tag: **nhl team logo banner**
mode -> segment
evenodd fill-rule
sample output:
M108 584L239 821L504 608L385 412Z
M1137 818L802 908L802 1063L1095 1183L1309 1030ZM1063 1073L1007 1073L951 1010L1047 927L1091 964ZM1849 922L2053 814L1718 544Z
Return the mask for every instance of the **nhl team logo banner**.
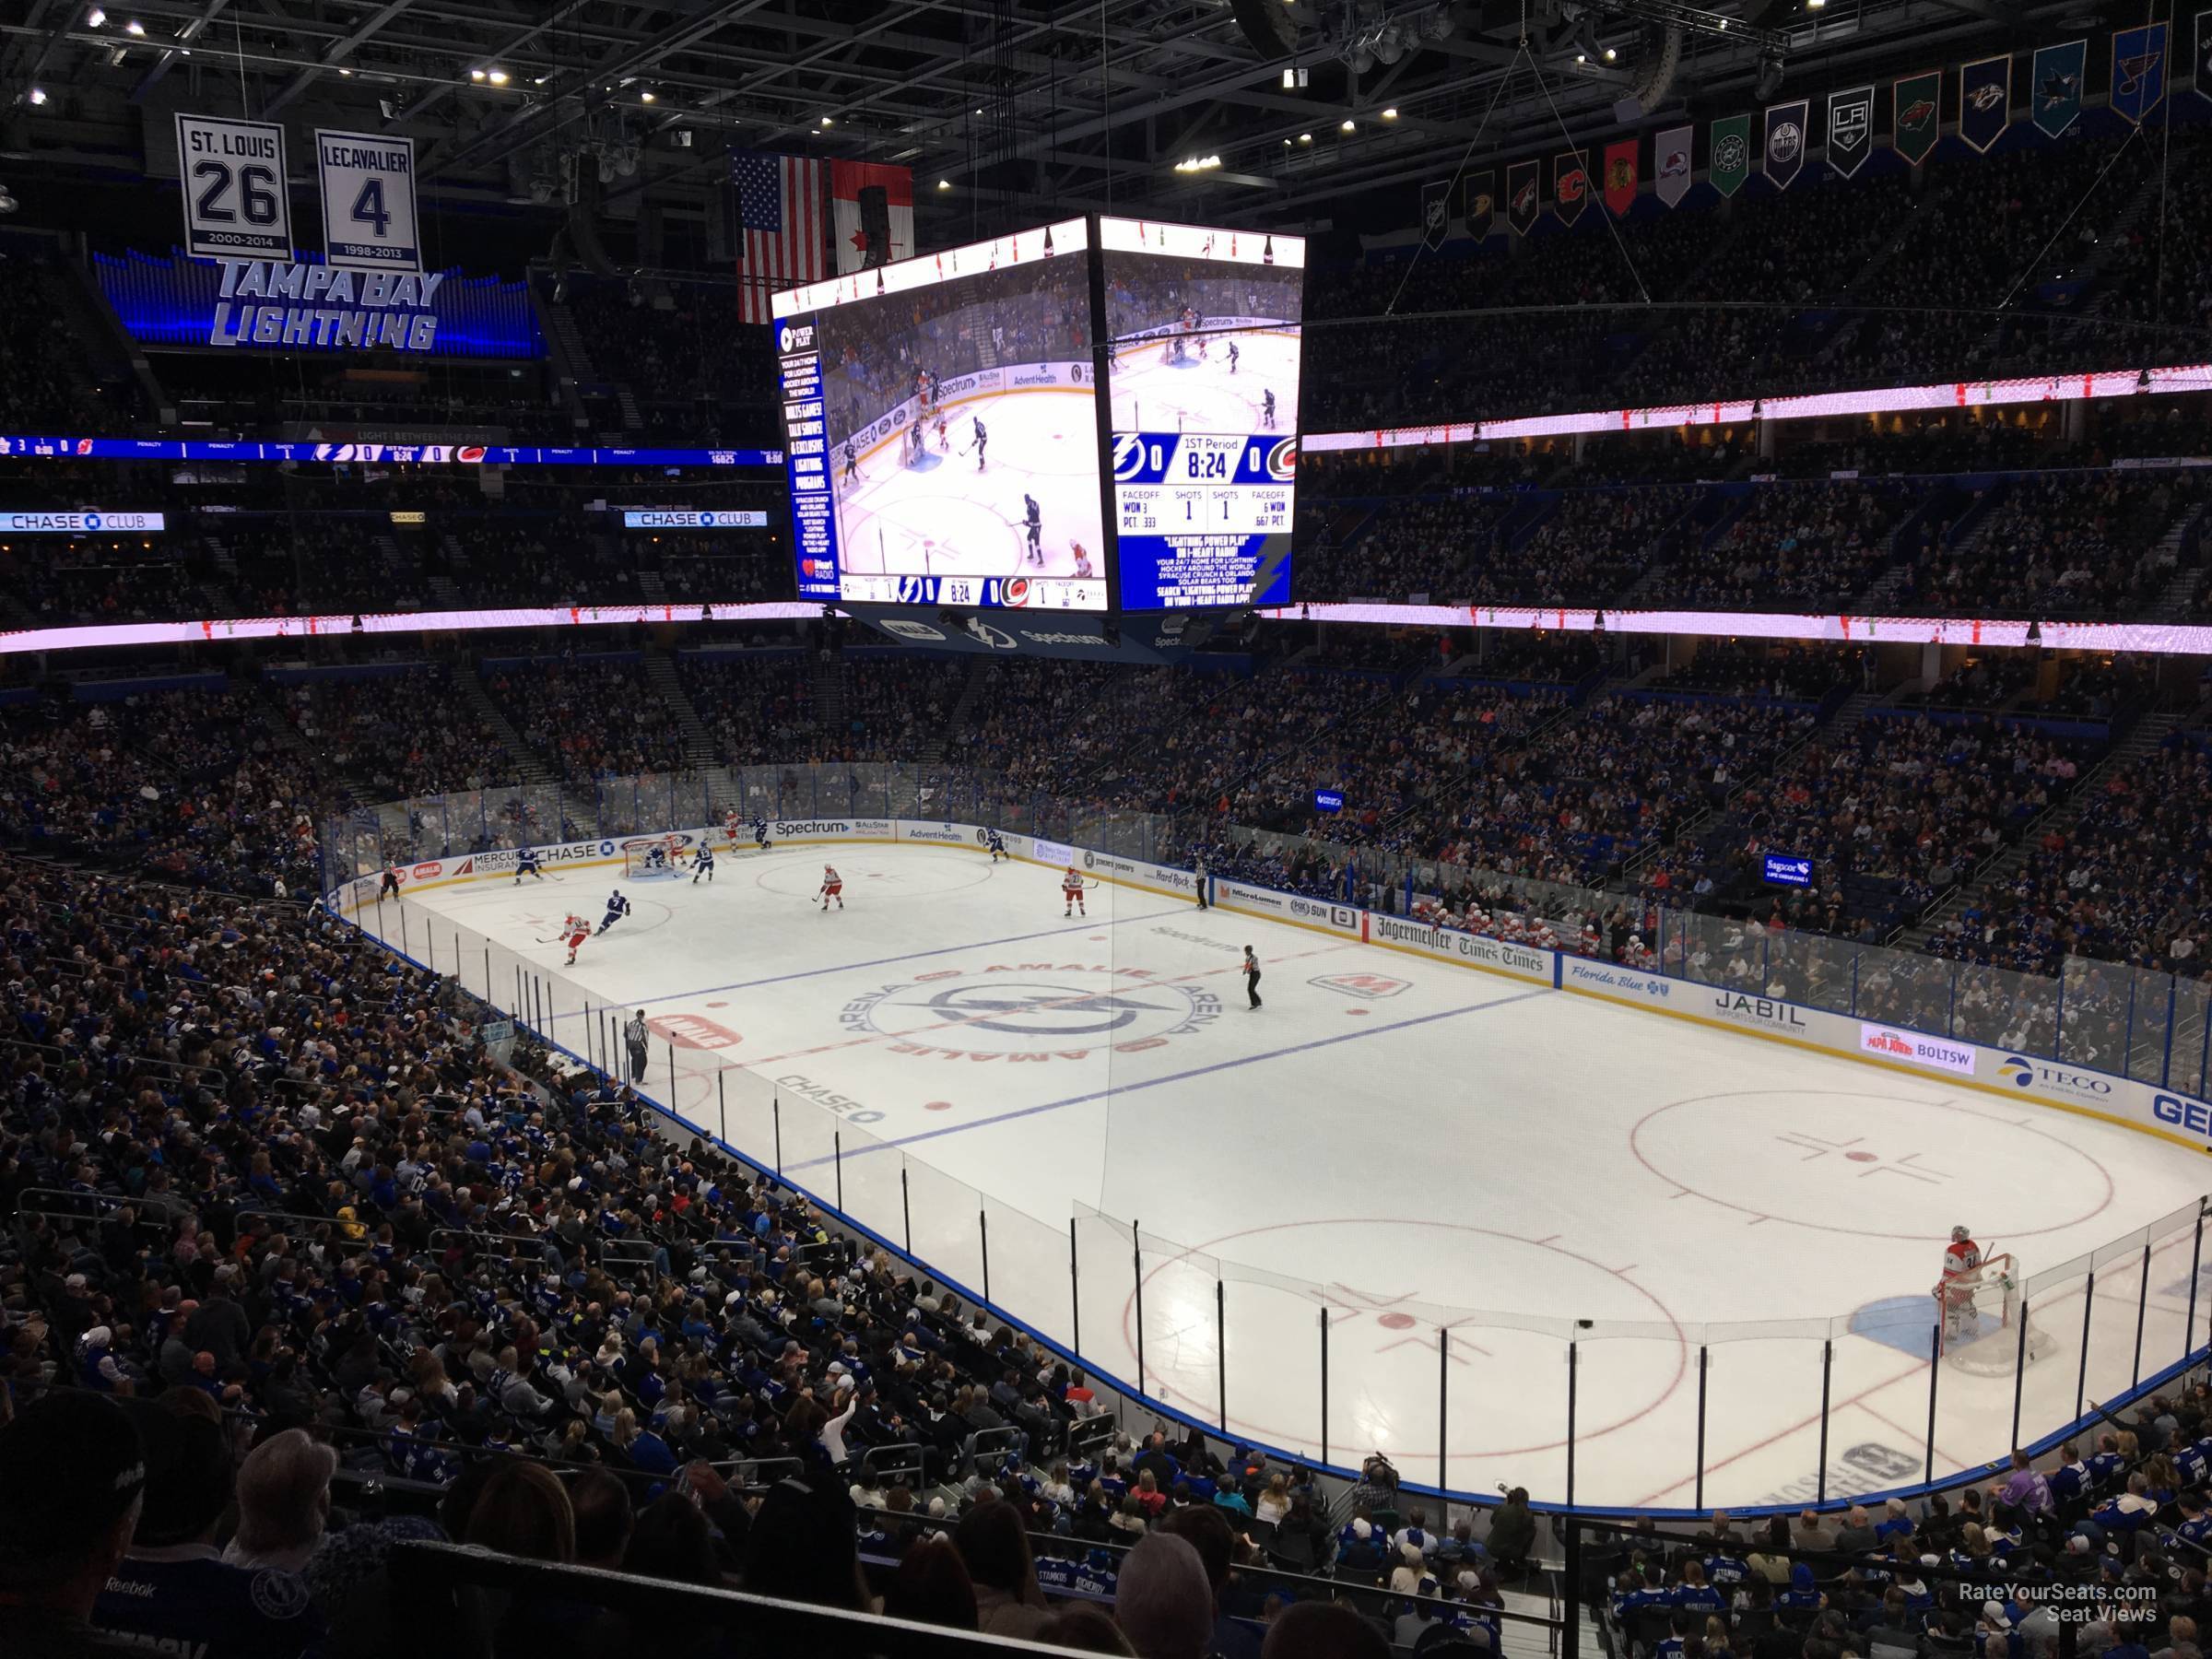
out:
M174 116L184 209L185 252L196 258L291 261L293 252L287 179L284 127L276 124L179 113Z
M1586 203L1589 192L1585 160L1582 151L1568 151L1556 156L1554 166L1554 209L1562 222L1570 226L1577 222Z
M1685 125L1661 131L1654 137L1654 195L1669 208L1677 207L1686 195L1692 182L1692 160L1693 127Z
M2034 56L2031 76L2031 118L2036 128L2053 138L2061 135L2080 118L2086 64L2087 40L2039 48Z
M2008 53L1960 66L1960 98L1959 137L1978 152L1986 153L2009 125L2012 59Z
M1931 71L1898 79L1893 85L1893 148L1914 167L1924 163L1940 137L1940 98L1942 72Z
M2200 97L2212 101L2212 8L2196 13L2195 26L2194 91Z
M2110 102L2113 112L2137 125L2164 99L2168 28L2164 21L2116 32L2113 37L2112 78Z
M1778 189L1786 189L1801 172L1806 152L1806 126L1809 111L1809 101L1803 99L1768 108L1765 118L1764 171Z
M417 216L414 146L410 138L318 129L314 133L324 230L325 265L342 268L421 272L422 259Z
M1512 164L1507 171L1507 218L1514 233L1526 235L1533 227L1541 210L1540 185L1540 163L1532 160Z
M1639 188L1640 139L1632 137L1609 144L1604 153L1604 198L1606 207L1617 218L1625 216L1634 205Z
M1843 177L1853 176L1871 153L1874 88L1870 85L1857 88L1830 94L1826 158L1830 168Z
M1750 173L1750 117L1746 114L1713 121L1708 171L1709 182L1723 197L1731 197L1742 188Z
M1495 185L1496 176L1493 169L1466 176L1463 183L1464 195L1462 215L1469 235L1477 241L1486 239L1493 229L1496 208Z
M1424 245L1434 252L1444 244L1449 234L1451 182L1446 179L1425 183L1422 188L1422 228Z

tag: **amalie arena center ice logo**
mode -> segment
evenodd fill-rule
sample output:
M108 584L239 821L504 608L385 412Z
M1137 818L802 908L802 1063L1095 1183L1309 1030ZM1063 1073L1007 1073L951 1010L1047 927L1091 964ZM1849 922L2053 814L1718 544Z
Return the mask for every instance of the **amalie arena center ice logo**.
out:
M888 1053L941 1060L1009 1064L1085 1059L1102 1052L1132 1053L1160 1047L1217 1019L1222 1005L1211 992L1182 984L1155 982L1147 971L1078 963L1021 962L969 970L947 970L885 986L849 1001L839 1018L853 1033L889 1039Z

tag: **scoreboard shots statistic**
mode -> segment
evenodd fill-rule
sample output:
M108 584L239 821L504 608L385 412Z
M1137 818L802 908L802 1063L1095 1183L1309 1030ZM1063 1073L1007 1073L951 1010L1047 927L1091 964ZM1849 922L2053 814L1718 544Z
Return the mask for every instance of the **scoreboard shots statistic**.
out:
M799 597L813 600L1095 611L1111 608L1095 388L1089 226L1077 218L793 288L774 300Z
M1107 218L1097 221L1105 289L1113 495L1121 606L1129 611L1289 602L1288 552L1293 523L1304 243L1299 237ZM1253 586L1272 557L1262 592Z

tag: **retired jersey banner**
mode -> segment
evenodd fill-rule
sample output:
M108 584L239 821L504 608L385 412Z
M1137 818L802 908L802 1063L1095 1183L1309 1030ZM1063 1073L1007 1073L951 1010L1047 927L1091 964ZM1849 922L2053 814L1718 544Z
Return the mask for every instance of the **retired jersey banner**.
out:
M322 198L325 264L343 268L421 272L423 265L418 225L413 139L317 129L314 134Z
M1568 151L1556 156L1554 165L1554 210L1562 222L1571 226L1577 222L1586 203L1589 192L1586 166L1583 151Z
M1914 167L1924 163L1940 137L1940 97L1942 72L1931 71L1898 79L1893 85L1893 148Z
M2112 78L2110 103L2114 112L2137 124L2162 101L2165 90L2165 71L2169 29L2164 21L2116 32L2113 37Z
M1653 152L1654 194L1669 208L1678 206L1688 193L1693 181L1692 150L1694 129L1687 124L1661 131L1655 135Z
M276 124L176 113L181 186L183 194L186 253L207 259L291 258L293 251L287 185L284 128Z
M1786 189L1801 172L1806 152L1806 126L1809 111L1808 100L1801 99L1768 108L1765 118L1764 171L1778 189Z
M2194 90L2200 98L2212 101L2212 8L2196 13L2195 27Z
M1635 204L1639 187L1640 138L1631 137L1608 144L1604 152L1604 200L1608 210L1617 218L1624 217Z
M1480 172L1468 175L1463 182L1463 217L1469 235L1478 241L1487 238L1492 231L1496 213L1495 170L1486 170Z
M1750 173L1750 117L1746 114L1713 121L1708 167L1708 181L1723 197L1731 197L1742 188Z
M1430 251L1440 249L1449 237L1451 181L1439 179L1422 185L1422 233L1424 245Z
M2031 72L2031 117L2034 126L2050 137L2060 136L2078 120L2082 111L2087 41L2078 41L2039 48L2035 53Z
M1959 137L1978 152L1987 152L2009 125L2012 57L2006 53L1960 66Z
M1533 227L1541 210L1539 162L1531 160L1512 164L1507 171L1507 215L1509 224L1514 232L1525 235Z

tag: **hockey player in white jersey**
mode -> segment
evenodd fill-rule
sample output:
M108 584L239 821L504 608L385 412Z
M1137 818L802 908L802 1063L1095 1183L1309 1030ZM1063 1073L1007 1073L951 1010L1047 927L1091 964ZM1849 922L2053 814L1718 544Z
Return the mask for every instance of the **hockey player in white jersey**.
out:
M841 890L841 878L833 866L825 864L822 883L818 895L821 900L821 909L825 912L830 907L830 903L833 899L839 910L842 910Z
M1944 1253L1942 1274L1942 1312L1946 1339L1974 1335L1979 1324L1972 1289L1983 1258L1980 1246L1974 1241L1967 1226L1958 1225L1951 1230L1950 1240Z

